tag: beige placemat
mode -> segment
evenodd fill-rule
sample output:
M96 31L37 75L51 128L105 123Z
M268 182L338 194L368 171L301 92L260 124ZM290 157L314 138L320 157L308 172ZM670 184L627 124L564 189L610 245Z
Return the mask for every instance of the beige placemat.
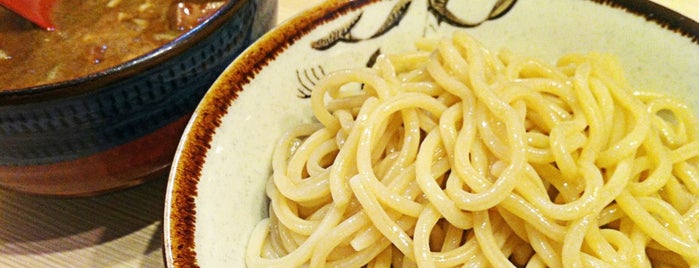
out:
M31 196L0 190L0 267L162 267L162 223L163 205L167 178L160 178L131 189L95 197L62 199Z

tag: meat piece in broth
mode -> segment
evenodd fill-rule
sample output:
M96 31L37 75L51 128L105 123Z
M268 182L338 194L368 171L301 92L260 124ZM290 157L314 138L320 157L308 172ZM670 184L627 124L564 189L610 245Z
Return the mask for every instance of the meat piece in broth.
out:
M173 3L168 14L168 18L171 28L181 30L190 30L210 16L222 6L226 2L222 1L218 1L214 2L206 1L188 0L190 1L178 1Z

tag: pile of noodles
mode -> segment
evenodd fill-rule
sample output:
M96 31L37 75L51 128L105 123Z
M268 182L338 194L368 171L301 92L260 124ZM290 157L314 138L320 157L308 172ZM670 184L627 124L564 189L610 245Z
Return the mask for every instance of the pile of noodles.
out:
M464 32L456 32L449 39L417 41L418 52L380 56L374 67L338 71L328 75L312 90L311 105L318 123L293 127L278 141L273 157L273 174L265 189L270 199L270 218L261 221L251 236L245 259L249 267L453 267L457 266L600 267L699 266L699 145L695 115L683 102L656 92L643 92L630 88L617 61L612 56L600 54L571 54L562 56L554 65L508 52L492 53Z

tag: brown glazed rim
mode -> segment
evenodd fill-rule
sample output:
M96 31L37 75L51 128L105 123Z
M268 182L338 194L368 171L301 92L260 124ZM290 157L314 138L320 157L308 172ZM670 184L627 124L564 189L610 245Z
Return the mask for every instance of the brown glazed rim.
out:
M243 89L243 85L250 83L261 69L272 61L281 53L310 31L342 15L364 6L382 0L355 0L351 1L329 0L298 14L262 37L236 59L217 80L211 90L205 95L179 145L178 152L171 170L164 216L164 261L168 267L199 267L195 250L194 232L195 234L197 185L200 179L202 169L206 161L206 153L211 147L212 138L228 108ZM594 2L620 9L643 17L679 34L690 38L693 43L699 44L699 23L661 5L645 0L589 0Z
M18 89L0 90L0 105L29 103L64 98L97 90L106 85L145 71L164 62L168 61L212 34L217 29L240 10L249 0L230 0L211 16L194 28L184 33L172 41L146 54L123 63L95 73L69 80L53 83Z

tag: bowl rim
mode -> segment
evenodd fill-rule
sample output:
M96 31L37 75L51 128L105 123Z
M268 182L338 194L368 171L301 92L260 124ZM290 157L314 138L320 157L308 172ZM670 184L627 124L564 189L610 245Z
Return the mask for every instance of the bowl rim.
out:
M140 56L96 72L67 80L21 88L0 90L0 105L22 104L69 97L97 90L104 86L146 71L173 58L208 37L249 2L254 0L227 0L222 7L192 29L186 31L173 40Z
M260 70L303 36L317 27L340 16L369 4L383 0L325 0L296 14L289 19L279 24L263 35L239 55L222 73L215 81L199 103L185 129L175 154L168 178L164 207L163 230L163 258L167 267L184 267L196 264L196 253L194 249L194 228L196 220L195 201L198 183L205 160L205 155L210 146L215 131L221 124L221 118L227 113L225 108L229 107L243 89L243 85L249 84ZM182 187L187 184L191 187Z
M240 54L222 73L209 89L197 107L186 127L177 149L168 177L163 216L163 256L166 267L198 266L195 248L196 208L195 201L198 195L198 184L214 136L229 108L243 90L244 86L250 83L262 69L309 32L338 17L352 11L382 0L325 0L301 11L279 24L261 37ZM690 39L692 43L699 45L699 22L650 0L587 0L597 4L622 10L641 17L662 27Z

